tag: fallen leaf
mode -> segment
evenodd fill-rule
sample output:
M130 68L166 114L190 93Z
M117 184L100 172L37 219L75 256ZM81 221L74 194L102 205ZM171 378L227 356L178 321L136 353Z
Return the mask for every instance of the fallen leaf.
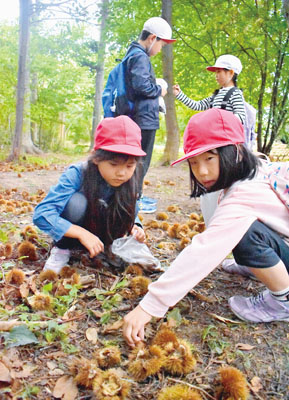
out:
M104 334L110 333L116 331L117 331L122 328L123 322L123 320L119 320L111 324L106 325L105 329L101 332Z
M242 343L237 343L236 346L236 348L244 351L248 351L253 349L254 348L256 347L248 344Z
M29 294L29 286L27 282L24 282L24 283L20 285L19 290L22 298L27 298Z
M104 313L98 310L90 310L98 320L99 319L102 317L103 314Z
M11 374L12 378L14 379L18 378L18 379L22 378L26 378L32 375L32 373L37 367L34 365L22 365L22 370L20 371L13 371L12 369Z
M18 325L20 325L24 323L20 321L13 319L15 320L5 321L0 321L0 331L9 331L14 327Z
M11 378L10 372L8 368L1 362L0 363L0 381L2 382L6 382L10 383L12 379Z
M86 338L94 344L96 344L98 341L98 332L96 328L88 328L86 331Z
M73 400L77 398L78 394L78 389L73 379L73 377L69 376L61 376L57 381L53 391L53 396L57 398L60 398L64 400Z
M63 370L59 368L55 368L55 369L49 371L49 375L52 376L59 376L64 375L64 371Z
M213 313L209 313L212 317L222 322L226 323L241 324L242 322L223 317Z
M214 303L215 301L216 300L211 297L208 297L200 293L193 289L191 289L189 293L196 297L198 299L202 301L204 301L210 303Z
M260 378L256 376L254 376L251 381L250 384L251 382L251 390L255 393L257 393L263 388L262 383Z

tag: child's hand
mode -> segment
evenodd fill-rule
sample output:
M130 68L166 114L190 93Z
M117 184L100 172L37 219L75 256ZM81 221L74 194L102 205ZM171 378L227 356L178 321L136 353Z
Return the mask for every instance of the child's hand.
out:
M143 242L144 242L146 237L145 234L144 230L140 227L138 225L134 225L131 231L131 235L134 236L135 239L142 243Z
M102 242L97 236L90 232L84 229L78 239L84 247L86 247L89 252L91 258L95 257L97 255L102 252L103 252L104 248L104 244Z
M123 335L129 346L134 347L139 342L144 340L144 328L147 323L151 320L152 316L146 312L138 305L138 306L124 317L123 330Z
M177 83L176 85L172 85L174 86L172 87L174 96L177 96L180 92L181 90L179 85Z

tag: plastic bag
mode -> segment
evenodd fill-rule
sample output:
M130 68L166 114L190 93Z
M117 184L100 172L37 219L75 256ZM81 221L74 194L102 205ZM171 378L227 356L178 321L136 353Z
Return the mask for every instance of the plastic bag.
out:
M120 257L125 261L130 263L134 263L142 265L146 269L152 271L162 271L164 270L161 265L159 260L156 259L152 254L146 244L142 243L138 241L131 235L114 240L111 246L111 252Z

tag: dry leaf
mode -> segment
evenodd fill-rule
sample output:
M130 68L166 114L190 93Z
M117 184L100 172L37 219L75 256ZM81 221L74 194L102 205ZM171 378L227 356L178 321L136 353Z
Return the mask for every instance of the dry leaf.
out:
M117 321L112 324L108 324L105 328L102 333L104 334L109 333L116 331L117 331L122 328L123 322L123 320L119 320Z
M63 376L58 379L54 388L53 392L53 396L64 400L73 400L77 398L78 394L78 389L73 379L73 377L69 376Z
M12 369L11 374L12 378L14 379L18 378L18 379L22 378L26 378L32 375L32 373L37 367L34 365L23 365L23 362L22 364L22 370L20 371L13 371Z
M9 331L14 327L19 325L23 325L23 322L19 321L14 319L15 320L5 321L0 321L0 331Z
M253 377L250 383L251 383L251 385L250 389L255 393L257 393L263 388L261 380L259 377L255 376L256 377Z
M96 344L98 341L98 332L96 328L88 328L86 331L86 338L94 344Z
M1 362L0 363L0 381L2 382L6 382L10 383L12 379L11 378L10 372L8 368Z
M29 286L27 282L25 282L21 284L19 288L20 293L22 298L27 298L29 294Z
M237 343L236 346L236 348L240 350L247 351L251 350L256 347L248 344L242 343Z
M213 313L209 313L212 317L222 322L226 323L241 324L242 322L223 317Z
M104 313L98 310L90 310L98 320L99 319L102 317L103 314Z
M189 293L196 297L198 299L202 301L204 301L210 303L215 303L215 299L211 298L213 297L208 297L204 295L203 295L195 290L193 289L191 289Z
M52 370L56 368L57 368L57 363L56 363L52 361L48 361L46 364L49 369Z

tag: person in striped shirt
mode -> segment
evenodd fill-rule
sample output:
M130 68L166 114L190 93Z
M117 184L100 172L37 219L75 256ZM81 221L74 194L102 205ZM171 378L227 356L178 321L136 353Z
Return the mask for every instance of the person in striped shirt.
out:
M188 107L196 111L203 111L212 108L224 108L225 104L225 109L234 113L240 120L244 126L246 116L245 115L245 109L242 91L238 88L230 95L228 101L224 104L225 97L229 90L233 87L237 87L237 79L242 69L242 64L238 57L228 54L218 57L214 66L208 66L206 70L216 72L216 79L220 87L220 89L215 90L214 94L200 101L196 101L185 95L177 84L173 86L173 92L177 99L179 100Z

